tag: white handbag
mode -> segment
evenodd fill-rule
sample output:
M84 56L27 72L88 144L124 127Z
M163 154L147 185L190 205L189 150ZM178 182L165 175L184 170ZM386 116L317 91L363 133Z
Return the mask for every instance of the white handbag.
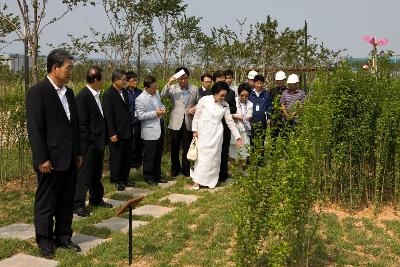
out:
M193 137L193 138L190 145L187 155L187 159L191 161L196 161L197 159L197 137Z

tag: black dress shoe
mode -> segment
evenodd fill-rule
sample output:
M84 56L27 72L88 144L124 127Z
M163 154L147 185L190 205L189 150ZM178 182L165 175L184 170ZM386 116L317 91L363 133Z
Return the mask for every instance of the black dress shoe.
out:
M47 258L53 258L55 251L54 246L50 246L46 247L39 247L40 251L42 257Z
M134 182L126 181L125 183L124 181L124 186L127 187L134 187L135 185L135 183Z
M80 252L82 251L81 248L70 240L66 240L68 241L57 241L55 242L55 246L58 248L62 248L74 250L76 252Z
M124 191L125 189L125 187L123 183L116 183L115 186L118 191Z
M93 204L91 203L90 205L94 207L99 207L110 208L114 207L110 204L103 201L105 200L101 200L99 203Z
M79 207L74 209L74 214L75 214L81 217L86 217L90 216L90 211L88 210L84 207Z
M168 181L167 180L163 178L159 178L158 181L158 183L168 183Z

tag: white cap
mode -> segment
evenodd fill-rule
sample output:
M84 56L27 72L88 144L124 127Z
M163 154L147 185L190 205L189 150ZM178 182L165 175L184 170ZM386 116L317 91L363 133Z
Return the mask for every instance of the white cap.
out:
M296 74L293 74L289 75L287 82L289 84L294 84L299 83L299 78Z
M275 80L278 81L284 80L286 79L286 75L285 72L281 71L278 71L275 76Z
M248 73L247 78L253 80L256 75L258 75L258 73L256 71L252 70Z

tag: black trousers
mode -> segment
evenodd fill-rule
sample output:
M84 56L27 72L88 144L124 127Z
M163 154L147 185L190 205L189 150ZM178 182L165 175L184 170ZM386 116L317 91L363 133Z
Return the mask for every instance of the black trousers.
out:
M225 120L223 120L223 128L224 126L223 135L223 140L221 154L221 159L219 177L219 182L224 182L229 176L228 169L229 153L229 149L231 137L231 132L226 124Z
M130 139L128 140L119 140L115 143L111 142L109 144L109 149L110 155L109 159L110 179L110 183L123 183L128 181L129 174L130 170L132 140Z
M180 171L185 176L190 177L190 163L187 158L187 154L193 137L193 132L187 130L185 122L183 122L180 130L170 130L171 138L171 175L175 177L179 175ZM181 144L182 146L182 165L180 164L179 155Z
M36 191L34 207L34 220L36 239L37 244L41 247L47 247L55 239L61 241L68 240L72 235L72 231L71 227L73 214L73 203L76 185L77 171L76 165L74 160L71 160L71 164L68 170L64 171L53 171L48 174L44 174L36 170L38 183L38 186ZM56 219L54 224L53 217Z
M132 144L131 157L131 166L141 166L142 164L142 149L143 143L141 137L141 126L140 124L138 125L134 125L133 128Z
M102 201L104 193L104 188L101 181L102 177L104 155L104 151L99 151L94 144L91 144L83 154L83 165L78 172L76 186L74 201L74 207L76 208L85 206L86 194L89 190L89 200L90 204L98 204Z
M161 167L162 157L164 142L164 128L162 123L161 128L161 137L157 140L143 140L143 175L146 182L158 182L161 177Z

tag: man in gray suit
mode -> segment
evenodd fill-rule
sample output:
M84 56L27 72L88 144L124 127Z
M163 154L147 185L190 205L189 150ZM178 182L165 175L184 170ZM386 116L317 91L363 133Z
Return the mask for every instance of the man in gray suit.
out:
M190 177L190 164L186 156L193 136L192 127L192 121L198 99L198 88L188 83L189 71L186 67L180 67L175 70L175 74L182 70L185 73L177 79L174 75L171 77L161 93L161 97L170 99L172 103L172 108L168 128L170 129L171 137L171 174L174 178L181 173L185 176ZM182 167L179 158L179 152L182 144ZM175 80L179 81L175 84L171 85Z
M146 182L149 184L165 183L167 181L161 178L161 164L164 140L164 126L163 117L166 112L157 89L156 79L152 76L146 76L143 83L145 90L136 98L135 102L137 117L141 122L141 136L143 140L143 174Z

